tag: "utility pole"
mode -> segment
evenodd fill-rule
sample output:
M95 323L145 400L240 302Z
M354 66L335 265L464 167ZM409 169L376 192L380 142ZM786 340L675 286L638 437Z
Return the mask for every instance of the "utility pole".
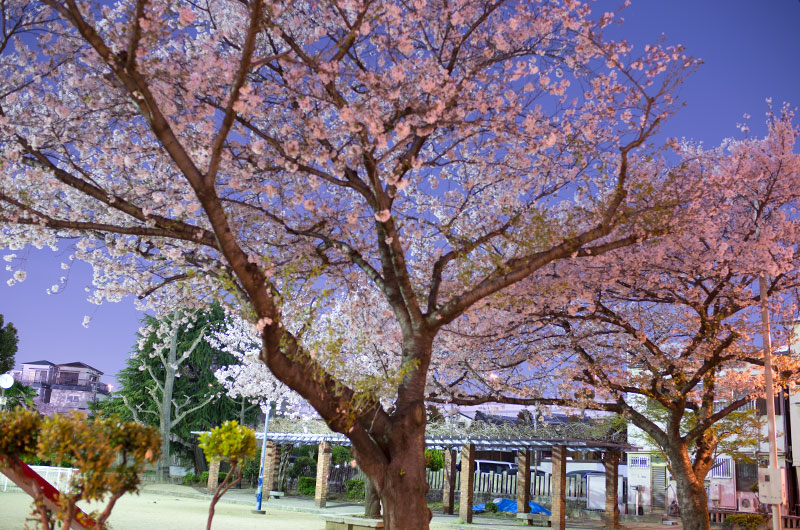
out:
M769 446L769 467L777 471L776 475L780 478L780 469L778 465L776 431L773 383L771 361L771 336L767 297L767 282L763 273L759 278L759 283L762 323L762 334L764 365L765 393L767 413L768 440ZM772 504L772 530L782 530L781 509L781 504ZM783 492L782 478L780 484L780 491Z

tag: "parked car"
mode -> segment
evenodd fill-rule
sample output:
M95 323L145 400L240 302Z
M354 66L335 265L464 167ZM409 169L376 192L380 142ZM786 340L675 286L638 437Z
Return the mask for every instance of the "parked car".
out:
M475 471L482 473L486 473L490 472L499 474L500 473L505 472L509 474L516 474L518 467L516 463L503 461L481 460L475 460ZM461 468L460 461L457 465L459 472Z

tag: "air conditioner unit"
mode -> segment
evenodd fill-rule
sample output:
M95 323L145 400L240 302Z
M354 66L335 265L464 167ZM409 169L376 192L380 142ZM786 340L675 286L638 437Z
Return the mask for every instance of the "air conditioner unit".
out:
M749 492L737 492L738 510L742 512L756 512L759 504L755 493Z

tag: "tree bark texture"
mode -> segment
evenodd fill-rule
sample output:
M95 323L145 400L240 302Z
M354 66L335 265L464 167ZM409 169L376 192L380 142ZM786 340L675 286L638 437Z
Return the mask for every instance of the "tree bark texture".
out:
M677 499L683 528L687 530L710 530L710 519L707 496L703 481L695 473L687 451L677 449L670 452L670 457L673 476L677 484Z
M374 487L371 480L368 477L365 481L365 517L372 518L381 518L381 508L380 499L375 488Z

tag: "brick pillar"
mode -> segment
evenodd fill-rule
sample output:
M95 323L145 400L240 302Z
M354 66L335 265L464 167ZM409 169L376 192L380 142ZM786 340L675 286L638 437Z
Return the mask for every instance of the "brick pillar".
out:
M317 467L315 498L315 503L317 507L321 508L326 506L328 490L328 481L330 470L331 456L331 446L330 442L324 441L319 444Z
M460 520L468 523L472 523L473 513L474 475L475 469L475 445L470 443L462 445L461 470L460 493L459 516Z
M279 472L281 452L281 447L274 442L268 441L265 448L264 467L263 490L264 494L268 499L269 492L278 489L277 481Z
M220 460L215 459L210 462L209 467L209 472L207 486L207 492L212 495L216 490L218 486L219 476Z
M444 451L444 470L443 493L443 513L452 515L454 512L454 501L456 485L456 461L457 459L456 450L452 449L448 449Z
M619 522L618 493L618 467L620 459L620 451L606 451L604 460L605 472L605 507L604 520L606 528L616 529L620 527Z
M530 498L531 456L531 451L527 449L517 451L517 466L518 464L516 497L517 503L517 513L530 513L531 509L529 505ZM532 520L528 523L532 525Z
M552 449L552 482L551 505L551 526L560 530L565 530L566 526L566 453L564 446L554 447Z

